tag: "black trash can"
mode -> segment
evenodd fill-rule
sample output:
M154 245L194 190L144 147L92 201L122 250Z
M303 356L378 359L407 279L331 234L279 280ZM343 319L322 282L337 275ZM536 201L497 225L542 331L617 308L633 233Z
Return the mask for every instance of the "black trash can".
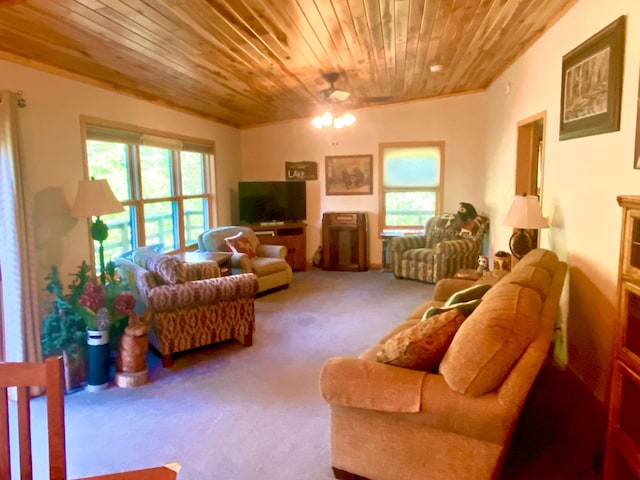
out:
M88 354L87 368L88 372L86 389L89 391L99 391L107 388L109 377L109 366L110 362L109 353L109 339L108 330L87 330Z

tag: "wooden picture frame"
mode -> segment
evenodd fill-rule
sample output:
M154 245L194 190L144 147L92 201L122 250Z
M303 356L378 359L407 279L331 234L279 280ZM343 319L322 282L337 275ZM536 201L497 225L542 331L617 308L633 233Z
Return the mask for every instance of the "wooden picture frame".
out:
M326 183L326 195L369 195L373 194L373 155L343 155L339 156L326 156L325 161Z
M620 130L620 118L626 17L622 16L564 56L562 62L562 80L560 126L559 139L563 140Z
M635 136L635 140L634 169L640 169L640 82L638 87L637 108L636 127Z

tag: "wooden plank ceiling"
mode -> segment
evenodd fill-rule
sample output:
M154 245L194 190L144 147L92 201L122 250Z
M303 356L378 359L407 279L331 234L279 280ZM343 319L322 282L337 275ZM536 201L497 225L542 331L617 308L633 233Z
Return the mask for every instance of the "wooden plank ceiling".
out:
M351 95L338 106L356 108L387 102L403 102L483 89L578 0L7 0L0 0L0 58L22 63L126 93L230 125L244 127L313 116L326 101L321 92L329 86L322 74L340 72L334 87ZM431 72L433 63L444 66L441 72Z

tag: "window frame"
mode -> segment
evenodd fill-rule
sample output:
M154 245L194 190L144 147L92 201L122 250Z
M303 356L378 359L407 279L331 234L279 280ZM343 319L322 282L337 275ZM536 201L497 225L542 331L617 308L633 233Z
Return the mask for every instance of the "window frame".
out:
M105 121L91 117L81 117L81 129L84 178L89 179L89 168L87 143L90 139L86 129L92 126L123 131L139 136L139 141L120 142L116 140L103 140L101 141L125 144L128 158L127 175L132 198L120 202L126 210L133 207L131 240L134 248L144 246L146 241L144 207L146 205L159 202L176 202L177 209L172 221L175 241L179 247L171 249L165 253L174 253L191 249L193 244L186 244L184 209L184 201L196 198L206 200L205 222L210 226L214 225L218 217L215 184L215 142L209 140L170 133L129 125ZM172 189L173 195L166 197L144 199L142 193L141 162L139 153L141 145L165 149L171 152ZM211 149L207 152L195 152L203 154L203 194L182 195L182 176L179 150L172 148L171 144L200 145ZM144 137L155 139L167 139L167 145L155 145L144 141ZM90 252L92 260L97 256L95 243L89 234ZM89 232L94 218L87 218ZM187 148L182 151L194 151Z
M386 203L385 201L386 193L391 192L435 192L436 196L435 210L434 215L438 215L442 213L444 190L445 146L445 141L416 141L412 142L396 142L380 143L378 156L379 162L379 206L378 210L380 219L379 226L380 234L389 231L394 231L406 233L412 233L417 231L424 232L424 225L408 226L403 226L387 225ZM415 148L417 147L437 147L440 152L440 163L438 185L437 187L426 187L422 188L412 187L403 188L399 187L385 188L384 175L385 149L392 148Z

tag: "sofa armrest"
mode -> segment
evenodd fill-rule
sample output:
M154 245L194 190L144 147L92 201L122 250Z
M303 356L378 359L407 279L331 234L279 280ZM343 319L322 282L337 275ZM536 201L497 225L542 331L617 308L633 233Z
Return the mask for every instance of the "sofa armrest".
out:
M461 256L466 256L475 252L479 249L478 244L474 240L466 238L461 239L449 240L438 243L434 248L437 255L444 255L448 257Z
M389 252L402 252L406 250L420 248L424 248L426 244L426 239L425 235L409 235L394 237L389 241Z
M477 282L471 279L464 279L446 278L438 281L435 285L433 295L433 301L446 302L450 296L459 291L471 287Z
M329 403L343 406L390 412L418 412L420 408L422 384L426 373L422 372L352 357L333 357L326 361L320 372L320 388L323 398Z
M231 301L241 298L255 297L258 289L257 277L253 274L239 274L189 282L182 284L158 286L149 291L148 302L155 311L172 311L202 305L213 304L225 301Z
M512 405L516 400L506 399L496 391L476 397L462 395L450 389L442 375L393 366L351 357L333 357L323 365L320 375L320 387L323 398L331 405L392 413L409 414L420 414L414 420L445 431L452 432L496 443L503 443L516 419Z
M286 246L277 245L259 244L256 250L256 255L261 257L274 258L286 259L287 250Z
M233 253L231 258L231 262L232 268L239 269L244 273L251 273L252 271L251 260L247 254L243 253Z

